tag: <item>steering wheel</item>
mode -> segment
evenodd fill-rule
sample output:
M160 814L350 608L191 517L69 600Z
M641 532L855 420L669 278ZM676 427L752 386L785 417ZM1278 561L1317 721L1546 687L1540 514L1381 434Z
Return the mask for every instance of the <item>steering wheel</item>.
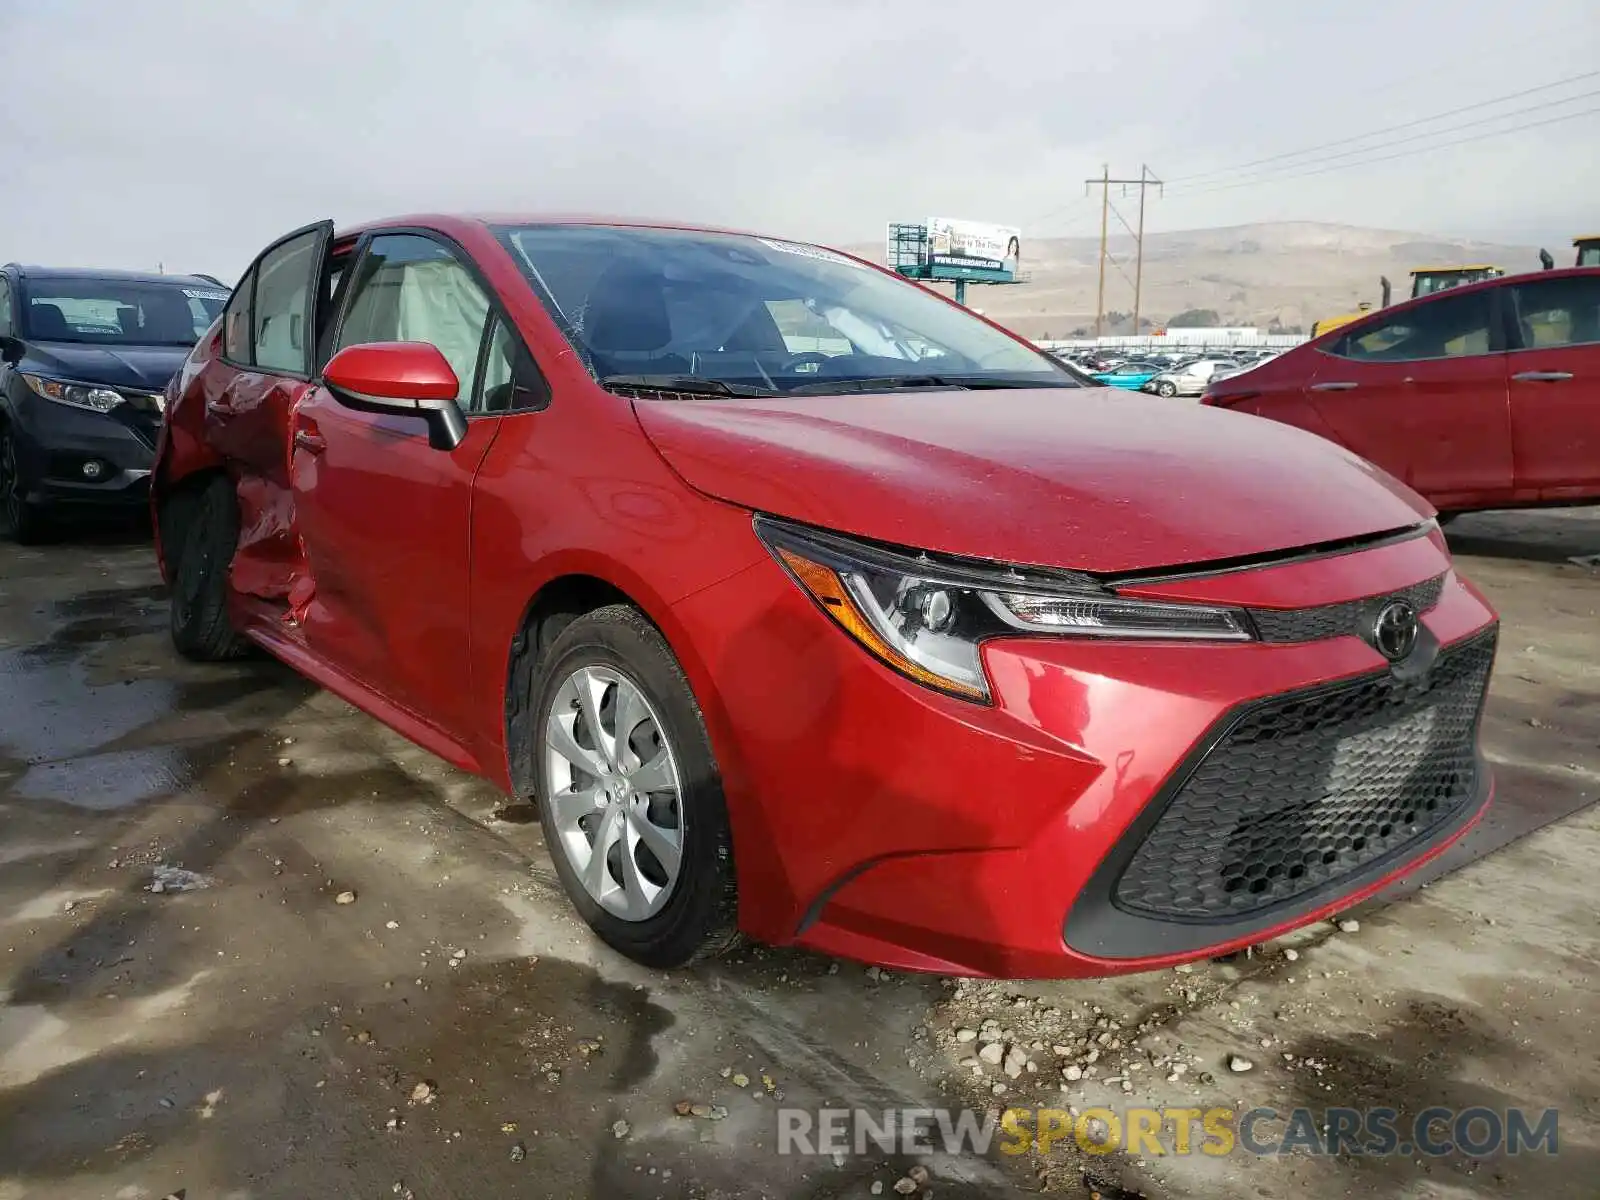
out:
M818 369L829 361L833 356L816 351L794 353L782 363L780 370L784 373L801 373L801 368L808 365L815 365Z

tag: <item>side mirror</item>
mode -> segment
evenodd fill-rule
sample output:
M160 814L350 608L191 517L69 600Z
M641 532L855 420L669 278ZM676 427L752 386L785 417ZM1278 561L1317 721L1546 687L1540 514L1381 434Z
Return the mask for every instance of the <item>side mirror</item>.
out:
M23 343L17 338L10 336L0 336L0 360L8 364L14 365L20 362L24 356L25 349Z
M1554 269L1555 261L1552 255L1545 249L1541 249L1539 253L1542 269L1547 270Z
M323 372L323 381L338 401L351 409L382 414L420 417L427 423L430 447L453 451L466 437L466 420L456 401L460 385L453 369L435 345L417 342L389 342L348 346L329 361Z

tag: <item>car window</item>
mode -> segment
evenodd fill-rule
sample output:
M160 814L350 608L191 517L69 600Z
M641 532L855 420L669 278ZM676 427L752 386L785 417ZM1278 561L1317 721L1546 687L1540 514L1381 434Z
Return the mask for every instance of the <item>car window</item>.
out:
M304 373L308 371L308 315L321 235L319 230L312 230L277 247L264 257L258 269L253 308L253 339L255 365L262 370Z
M0 337L12 336L11 293L9 282L5 278L0 278Z
M463 410L472 411L476 366L490 312L488 298L464 264L443 244L418 235L398 234L374 237L360 265L348 309L336 339L335 351L350 345L394 341L419 341L434 345L451 365L460 384L457 399Z
M825 248L767 238L699 231L594 225L530 225L495 230L554 321L595 376L684 374L734 385L815 393L863 381L936 372L961 376L963 384L993 378L995 386L1082 386L1074 377L1045 356L920 286Z
M549 403L549 389L543 377L515 331L503 318L496 314L490 317L491 326L479 383L475 391L472 411L494 413L540 409Z
M256 273L252 269L238 285L224 313L224 356L234 362L250 366L253 360L251 334L250 308Z
M1542 349L1578 345L1600 344L1600 277L1581 276L1543 280L1516 285L1512 290L1521 332L1521 344L1527 348Z
M27 278L22 326L27 335L42 340L109 346L167 345L190 346L222 310L229 297L225 288L192 284L176 278L170 281L121 277L98 278L84 275L60 276L40 275Z
M1336 344L1333 354L1358 361L1393 362L1483 355L1490 352L1492 309L1489 290L1460 294L1442 294L1438 300L1422 304L1349 333Z

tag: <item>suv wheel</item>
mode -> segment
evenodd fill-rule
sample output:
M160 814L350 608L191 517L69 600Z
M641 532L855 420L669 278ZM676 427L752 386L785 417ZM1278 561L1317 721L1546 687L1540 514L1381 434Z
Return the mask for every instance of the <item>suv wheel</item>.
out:
M24 545L37 544L48 536L48 522L39 507L23 500L24 484L22 480L14 436L8 425L0 422L0 516L14 541Z
M526 742L535 748L534 778L545 838L562 885L583 918L608 945L648 967L671 968L720 953L736 944L736 887L731 837L720 777L697 702L678 663L660 632L631 607L615 604L574 619L543 654L532 685L534 702L523 710L535 723Z
M226 661L244 656L251 645L233 630L227 612L228 569L239 539L239 514L232 480L219 474L197 490L182 490L169 497L162 506L162 532L170 553L177 549L171 592L170 627L173 644L181 655L199 661Z

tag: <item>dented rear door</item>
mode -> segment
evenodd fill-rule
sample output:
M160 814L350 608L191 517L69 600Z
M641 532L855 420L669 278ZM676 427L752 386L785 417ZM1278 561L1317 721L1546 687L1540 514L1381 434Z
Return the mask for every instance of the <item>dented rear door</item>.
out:
M292 414L310 386L329 244L333 236L333 222L325 221L299 228L268 247L252 267L225 316L221 368L204 381L204 440L228 462L235 477L241 512L240 539L233 566L233 584L240 592L287 607L296 588L303 587L306 568L296 532L290 472Z

